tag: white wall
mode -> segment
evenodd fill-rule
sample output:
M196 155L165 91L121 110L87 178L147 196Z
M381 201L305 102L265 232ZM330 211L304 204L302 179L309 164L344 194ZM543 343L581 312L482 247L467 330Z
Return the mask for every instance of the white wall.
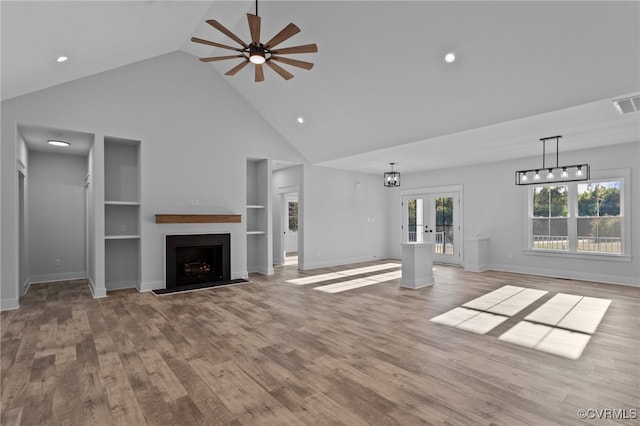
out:
M630 203L631 217L625 217L626 224L631 227L632 258L630 262L590 259L578 259L554 256L545 256L526 254L527 242L527 187L514 185L514 170L527 169L540 163L542 159L538 157L414 174L403 174L403 189L462 184L464 188L464 228L465 238L485 234L489 235L489 265L491 269L632 285L640 285L640 206L638 202L640 183L640 142L617 146L561 153L561 164L571 164L590 163L593 174L600 170L631 168L631 198L624 201ZM390 213L391 251L395 258L399 256L400 231L399 226L401 220L400 191L394 190L395 201Z
M159 225L154 222L155 213L182 213L194 211L244 214L246 201L245 170L246 158L276 158L287 161L302 162L299 153L276 132L212 67L183 52L175 52L2 102L1 186L2 202L2 245L1 298L11 304L17 300L18 276L16 257L17 245L15 202L17 188L15 170L17 124L24 123L44 127L62 128L95 134L93 182L95 193L95 230L98 237L104 236L104 209L100 204L104 197L104 135L141 140L142 201L141 258L142 289L164 286L163 250L165 233L231 232L232 272L235 276L246 273L246 240L243 224L195 225ZM96 240L95 266L96 286L104 288L104 244ZM188 206L188 199L200 200L197 208Z
M299 259L299 269L306 269L386 258L389 247L388 188L383 187L381 176L339 170L313 166L304 166L304 189L301 194L304 235L303 247L304 259Z
M84 278L86 274L85 192L84 185L87 172L87 157L32 151L29 156L28 212L29 236L28 258L29 262L29 274L31 282L38 282L77 278ZM60 265L54 264L56 259L60 260Z

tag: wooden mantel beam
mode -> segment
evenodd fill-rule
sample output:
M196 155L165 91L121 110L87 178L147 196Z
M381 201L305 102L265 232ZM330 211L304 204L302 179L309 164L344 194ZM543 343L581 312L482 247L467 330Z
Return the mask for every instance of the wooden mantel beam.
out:
M155 214L156 223L161 224L195 223L241 223L241 215L236 215L202 214Z

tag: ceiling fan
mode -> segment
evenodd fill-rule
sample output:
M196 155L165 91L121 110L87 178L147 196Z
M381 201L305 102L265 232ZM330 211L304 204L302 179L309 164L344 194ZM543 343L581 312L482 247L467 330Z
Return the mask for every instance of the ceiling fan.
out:
M276 49L276 46L290 38L301 31L295 24L290 23L278 33L265 43L260 43L260 35L261 19L258 15L258 5L256 0L256 11L255 15L247 13L248 23L251 37L251 41L248 45L216 20L206 20L207 23L218 30L243 47L234 47L194 37L190 38L192 42L203 44L239 52L238 54L234 55L199 58L201 62L210 62L231 59L242 58L243 61L226 72L225 75L232 76L244 68L250 61L255 67L255 82L264 81L264 75L263 64L265 64L287 81L295 76L276 63L277 62L309 70L313 67L314 63L282 57L278 55L302 53L317 53L317 44L309 44Z

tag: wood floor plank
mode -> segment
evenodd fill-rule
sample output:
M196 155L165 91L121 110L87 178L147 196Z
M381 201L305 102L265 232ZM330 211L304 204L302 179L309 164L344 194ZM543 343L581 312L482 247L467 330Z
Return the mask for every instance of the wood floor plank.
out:
M104 385L107 398L115 419L119 424L136 425L142 425L146 424L144 417L135 397L135 395L128 381L120 359L117 353L111 352L98 355L100 366L100 377Z
M248 422L254 423L261 422L265 424L296 424L296 418L263 388L256 386L256 382L231 361L215 365L211 365L201 358L191 362L195 369L223 402L228 409L243 423Z
M317 425L409 424L468 425L583 425L575 413L582 408L637 409L640 371L640 320L638 288L499 272L468 273L461 268L436 265L434 285L420 290L402 289L398 280L333 294L315 291L311 285L293 285L285 281L365 267L374 276L377 265L396 262L387 260L306 271L287 266L277 268L274 276L251 275L249 284L160 297L134 290L112 291L107 298L93 299L86 281L79 280L31 285L18 310L0 313L0 422L4 425L58 424L63 425L252 425L256 424ZM580 358L576 361L499 340L500 336L559 293L612 300ZM507 320L483 336L430 321L435 317L507 285L548 292L521 310L514 309ZM632 419L621 419L618 424L634 424Z

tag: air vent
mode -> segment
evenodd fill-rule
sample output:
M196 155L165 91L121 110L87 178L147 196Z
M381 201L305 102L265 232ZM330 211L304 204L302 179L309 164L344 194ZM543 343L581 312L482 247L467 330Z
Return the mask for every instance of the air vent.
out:
M636 97L621 99L613 101L613 104L619 114L623 114L640 111L640 96L636 96Z

